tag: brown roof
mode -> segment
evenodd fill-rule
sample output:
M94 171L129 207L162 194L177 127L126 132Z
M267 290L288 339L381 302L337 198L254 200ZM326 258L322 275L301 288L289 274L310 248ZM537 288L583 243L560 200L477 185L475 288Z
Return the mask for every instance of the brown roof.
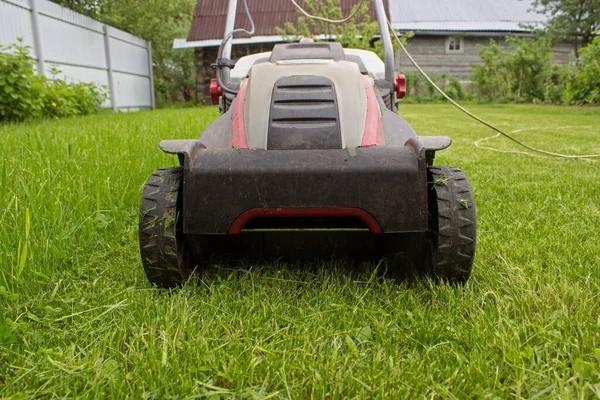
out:
M224 34L228 2L224 0L197 0L192 26L186 41L197 41L213 39L222 39ZM285 22L296 22L298 18L298 13L290 0L248 0L249 10L254 20L256 27L255 35L276 35L275 27L283 28ZM249 29L250 25L244 9L243 1L239 0L237 9L235 27ZM360 0L339 0L344 16L348 15L354 5L358 4ZM375 15L372 2L369 6L371 18L375 21ZM302 6L303 0L297 2ZM385 4L387 9L387 1L383 0Z

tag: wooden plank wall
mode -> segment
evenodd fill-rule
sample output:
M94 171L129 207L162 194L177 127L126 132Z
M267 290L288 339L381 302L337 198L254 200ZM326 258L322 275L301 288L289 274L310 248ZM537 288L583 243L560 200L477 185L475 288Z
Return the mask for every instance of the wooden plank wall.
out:
M488 45L492 39L499 44L505 46L506 42L504 36L463 36L463 54L446 54L446 40L448 36L423 35L414 37L408 40L407 50L427 74L438 75L448 72L450 76L457 77L463 81L467 82L472 69L470 65L482 62L480 61L477 45ZM567 64L573 52L573 45L564 41L553 48L555 62L562 64ZM396 54L396 65L400 73L416 72L416 69L400 49Z

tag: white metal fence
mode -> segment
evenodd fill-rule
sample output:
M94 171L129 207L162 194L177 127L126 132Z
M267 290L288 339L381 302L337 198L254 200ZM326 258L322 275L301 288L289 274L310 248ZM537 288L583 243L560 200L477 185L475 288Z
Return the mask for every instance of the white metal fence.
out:
M24 44L32 48L30 55L36 60L38 73L48 76L51 65L62 71L58 77L73 81L91 82L107 88L109 92L109 102L105 105L114 109L131 110L155 107L151 43L137 37L104 24L46 0L0 0L0 45L16 43L18 38L22 38Z

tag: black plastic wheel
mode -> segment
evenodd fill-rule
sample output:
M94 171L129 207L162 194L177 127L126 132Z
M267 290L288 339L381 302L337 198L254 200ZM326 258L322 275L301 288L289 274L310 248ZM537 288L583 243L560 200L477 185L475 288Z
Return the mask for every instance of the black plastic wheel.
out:
M182 167L158 169L148 180L144 189L141 204L139 224L139 237L141 258L145 272L150 282L162 288L169 288L178 286L184 283L188 278L193 269L193 258L185 243L185 237L182 231L182 221L180 217L181 205Z
M471 273L476 249L476 213L474 199L471 187L465 175L460 169L448 167L428 167L430 195L429 199L430 217L430 244L431 256L427 273L433 277L451 283L463 283L467 281Z

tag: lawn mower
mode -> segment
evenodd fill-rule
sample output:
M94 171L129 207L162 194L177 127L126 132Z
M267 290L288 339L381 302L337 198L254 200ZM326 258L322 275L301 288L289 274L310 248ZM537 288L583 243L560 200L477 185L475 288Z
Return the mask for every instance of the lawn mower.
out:
M436 152L447 148L452 141L446 136L418 136L408 123L397 114L397 101L405 96L406 84L402 75L395 78L392 45L382 0L374 0L385 55L383 62L374 52L343 48L339 43L302 40L298 43L276 44L272 51L243 57L236 63L229 59L237 0L230 0L226 35L215 64L217 77L211 84L212 101L220 105L221 115L207 127L197 140L167 140L160 143L160 150L178 156L180 166L157 170L148 180L143 192L139 225L139 237L142 262L149 281L165 289L184 283L192 272L209 266L216 256L302 260L316 258L359 258L388 257L388 272L412 271L441 281L463 283L469 278L475 253L476 219L472 190L463 172L457 168L433 166Z

